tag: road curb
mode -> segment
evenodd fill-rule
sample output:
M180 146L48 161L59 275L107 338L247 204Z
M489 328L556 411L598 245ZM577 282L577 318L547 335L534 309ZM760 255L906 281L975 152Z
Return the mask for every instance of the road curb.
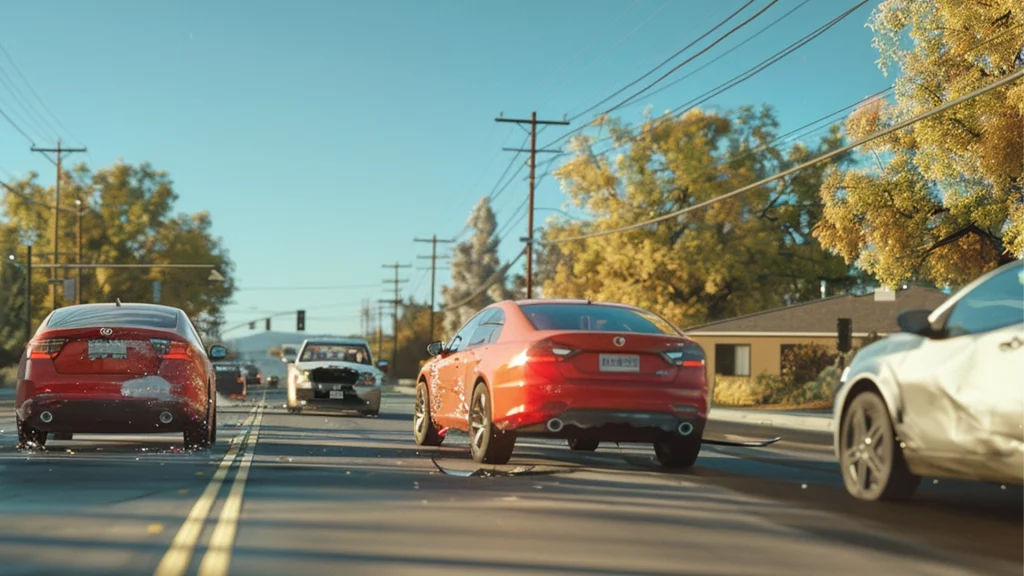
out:
M709 413L710 421L715 421L800 431L829 433L833 433L833 421L830 414L793 414L767 413L761 411L721 408L712 408Z

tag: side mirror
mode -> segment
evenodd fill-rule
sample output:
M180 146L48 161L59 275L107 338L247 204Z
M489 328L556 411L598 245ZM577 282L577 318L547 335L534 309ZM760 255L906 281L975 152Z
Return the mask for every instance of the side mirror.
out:
M385 360L380 360L376 363L376 367L381 371L386 373L389 366L389 362Z
M226 358L228 355L228 350L223 346L219 345L215 345L210 348L208 356L212 360L220 360Z
M442 354L444 350L444 345L441 341L437 341L430 343L427 347L427 351L430 356L434 357L438 356Z
M932 337L936 335L936 331L933 328L929 319L931 311L926 309L910 309L900 313L897 320L900 329L904 332L916 334L927 337Z

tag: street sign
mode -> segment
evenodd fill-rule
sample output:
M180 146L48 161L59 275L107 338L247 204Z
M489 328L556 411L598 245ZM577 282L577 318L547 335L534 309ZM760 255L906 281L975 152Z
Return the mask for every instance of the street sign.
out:
M76 294L76 281L74 278L70 278L63 281L64 295L64 299L67 301L74 301Z
M161 299L162 290L162 286L160 281L153 281L153 303L160 303Z

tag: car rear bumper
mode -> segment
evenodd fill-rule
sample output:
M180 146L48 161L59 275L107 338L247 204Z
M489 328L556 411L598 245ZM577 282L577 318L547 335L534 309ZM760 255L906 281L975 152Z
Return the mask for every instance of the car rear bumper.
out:
M16 410L18 417L26 424L41 431L56 433L164 433L181 432L205 420L207 412L182 399L125 398L105 396L79 397L61 394L44 394L31 397L19 405ZM171 416L170 422L162 422L161 417L165 412Z
M343 393L343 398L330 398L330 390L317 390L310 388L295 388L289 391L288 408L311 407L318 407L342 410L379 410L381 402L381 390L380 386L366 387L344 386L340 390L334 391Z
M706 423L705 419L698 417L695 413L688 415L663 412L650 412L619 410L567 410L549 418L542 423L528 425L516 428L517 433L522 435L558 438L573 438L598 440L608 442L652 442L676 436L701 437Z

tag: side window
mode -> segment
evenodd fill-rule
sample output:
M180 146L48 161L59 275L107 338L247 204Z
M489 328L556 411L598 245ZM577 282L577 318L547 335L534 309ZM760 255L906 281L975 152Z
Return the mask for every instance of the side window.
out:
M455 335L449 343L447 348L450 353L458 352L467 349L471 337L485 316L489 314L489 309L476 315Z
M1024 268L1015 265L992 277L967 294L953 306L946 322L946 332L949 337L982 333L1024 322Z
M480 324L473 333L468 348L473 348L490 344L496 342L499 336L504 323L504 312L500 308L496 308L489 311L487 315L483 317Z

